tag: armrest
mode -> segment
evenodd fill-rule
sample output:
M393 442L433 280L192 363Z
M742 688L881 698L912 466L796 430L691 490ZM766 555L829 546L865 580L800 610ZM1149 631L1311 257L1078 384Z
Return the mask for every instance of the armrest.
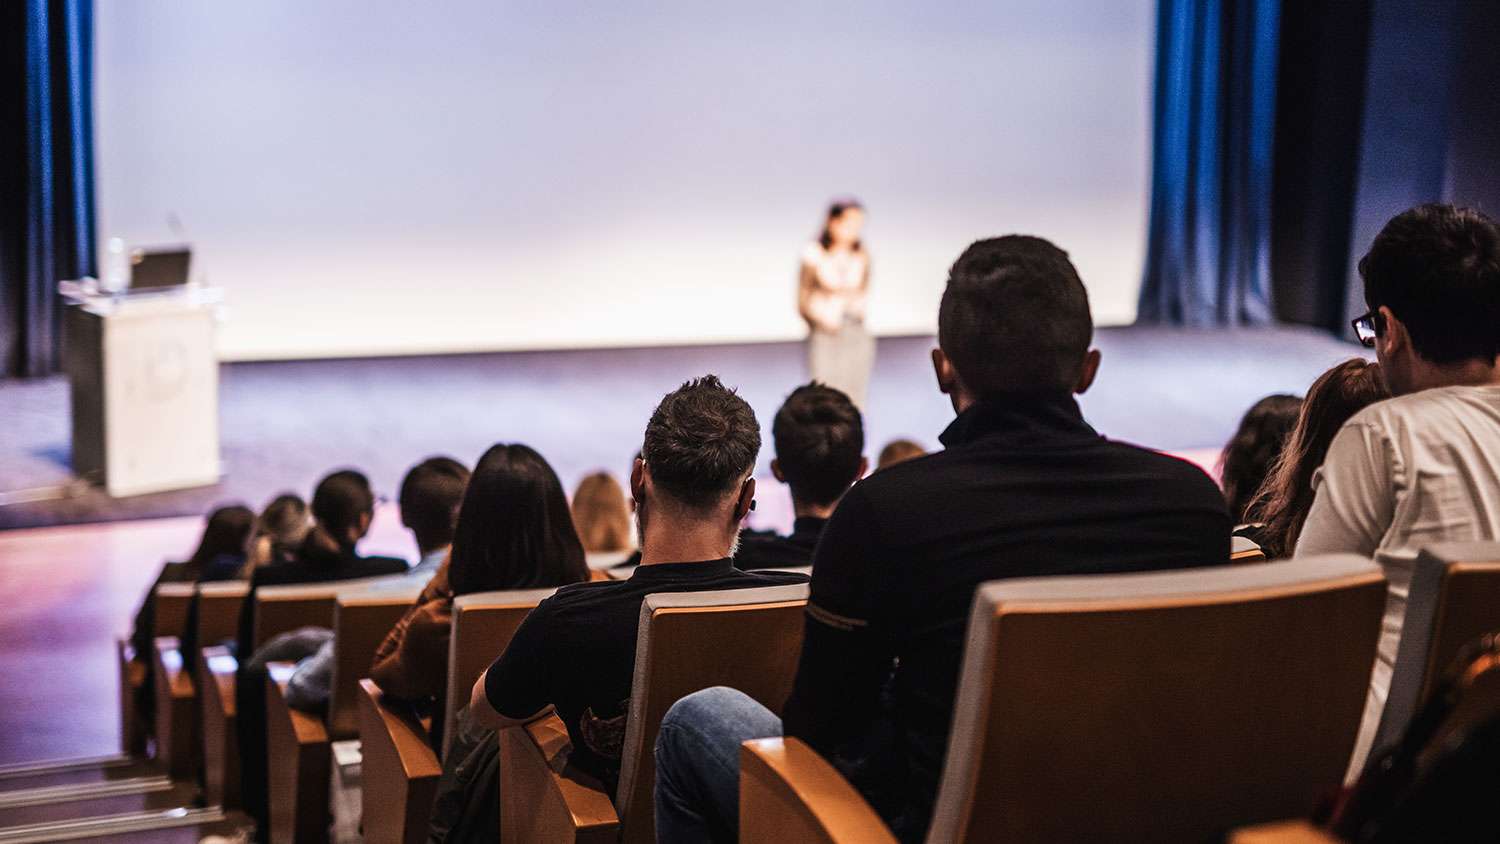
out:
M194 776L196 747L195 690L192 676L185 668L178 638L174 636L162 636L153 641L152 667L155 703L155 729L158 758L173 779L186 779Z
M528 724L500 731L500 822L502 842L615 842L619 832L619 819L612 802L600 783L565 767L566 753L570 746L565 725L557 716L551 715Z
M1276 822L1241 828L1231 832L1227 839L1228 844L1339 844L1343 841L1329 832L1303 820Z
M239 664L228 647L212 646L199 649L197 674L203 731L204 785L206 802L232 809L239 806L239 777L238 738L236 722L236 674Z
M419 844L426 840L429 820L442 770L426 729L408 706L387 699L374 682L368 678L360 680L356 702L362 754L361 783L365 844Z
M848 844L867 842L895 844L894 836L864 798L832 766L807 745L792 737L746 741L741 747L740 806L740 840L749 844L756 842L783 844L788 841Z
M126 755L141 756L145 755L148 727L142 722L138 701L147 673L147 666L138 659L134 648L128 639L119 637L115 640L119 686L119 710L121 730L121 749Z
M331 748L327 728L320 717L291 708L286 702L287 685L296 666L289 662L272 662L267 664L266 701L268 803L270 819L270 840L274 842L324 840L328 835L330 820L328 789L331 767Z

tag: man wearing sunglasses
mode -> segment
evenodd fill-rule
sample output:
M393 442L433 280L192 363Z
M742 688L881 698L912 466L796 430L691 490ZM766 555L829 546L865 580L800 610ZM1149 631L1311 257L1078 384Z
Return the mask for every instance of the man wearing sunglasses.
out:
M1350 551L1379 561L1390 583L1385 620L1350 776L1357 775L1369 753L1389 689L1414 561L1421 548L1438 542L1500 539L1500 296L1500 226L1480 212L1435 203L1414 208L1390 220L1359 264L1369 311L1352 323L1361 342L1375 351L1394 397L1357 413L1338 433L1313 481L1315 499L1296 548L1296 556Z

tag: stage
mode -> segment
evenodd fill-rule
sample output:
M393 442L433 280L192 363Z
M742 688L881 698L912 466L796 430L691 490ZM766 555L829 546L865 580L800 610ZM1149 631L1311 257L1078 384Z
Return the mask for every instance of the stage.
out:
M759 344L224 364L221 369L222 482L212 487L118 499L73 481L69 468L68 387L63 377L0 385L0 501L0 529L201 514L217 503L243 501L256 508L283 489L308 496L319 475L347 465L367 471L378 491L393 498L405 469L427 455L448 454L470 464L495 441L520 441L545 454L569 489L586 473L601 468L624 474L656 400L687 378L715 372L750 401L766 432L760 474L768 475L771 418L784 395L806 378L803 348L799 343ZM1360 347L1309 329L1188 330L1132 327L1099 329L1095 342L1105 355L1098 381L1081 400L1088 420L1110 437L1177 452L1219 448L1249 404L1271 392L1302 392L1317 374L1336 361L1363 353ZM930 337L881 338L866 417L867 448L872 458L891 437L909 436L932 448L953 411L935 387L929 363ZM778 490L762 488L762 498L774 498Z

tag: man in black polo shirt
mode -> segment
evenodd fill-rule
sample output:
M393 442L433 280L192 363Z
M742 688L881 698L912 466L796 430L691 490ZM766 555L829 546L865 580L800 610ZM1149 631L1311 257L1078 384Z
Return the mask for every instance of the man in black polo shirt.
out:
M815 554L805 638L794 690L781 720L733 689L709 689L681 699L665 717L657 744L657 831L662 841L733 840L737 828L739 744L746 739L784 734L800 738L839 767L904 841L921 840L929 823L946 747L970 607L977 584L1000 578L1128 572L1227 564L1231 523L1220 491L1200 469L1169 456L1104 439L1085 422L1072 395L1089 388L1099 365L1085 289L1065 252L1037 237L1009 236L975 243L953 265L942 301L934 363L939 389L950 396L957 417L940 437L946 450L883 469L850 489L831 518Z
M746 588L803 583L807 576L790 573L747 573L736 570L731 563L740 523L751 508L756 484L751 475L760 446L759 425L750 406L712 375L688 382L660 402L645 430L642 458L633 465L630 485L636 502L642 554L641 564L627 581L567 585L530 612L505 651L474 685L470 712L481 725L500 728L527 723L554 709L567 726L573 747L569 763L602 781L611 794L617 780L632 681L640 604L648 594Z
M814 382L795 389L777 412L771 427L776 455L771 464L772 473L790 489L795 515L794 529L790 535L744 534L734 559L736 567L744 570L809 566L824 524L847 489L866 472L869 463L863 455L864 438L861 414L845 394L836 389Z

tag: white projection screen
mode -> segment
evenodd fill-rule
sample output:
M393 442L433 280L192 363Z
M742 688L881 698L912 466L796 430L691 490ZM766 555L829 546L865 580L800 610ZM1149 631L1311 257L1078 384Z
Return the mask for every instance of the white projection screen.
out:
M804 335L794 307L796 261L832 196L854 194L870 209L866 238L873 260L870 321L877 334L930 333L947 267L968 241L1007 232L1041 233L1070 251L1088 285L1099 324L1132 322L1144 248L1154 4L1149 0L979 0L945 3L766 0L749 4L339 0L259 0L239 3L110 0L96 4L96 158L99 234L139 246L189 241L195 246L195 278L224 289L228 304L219 353L230 360L778 340Z

